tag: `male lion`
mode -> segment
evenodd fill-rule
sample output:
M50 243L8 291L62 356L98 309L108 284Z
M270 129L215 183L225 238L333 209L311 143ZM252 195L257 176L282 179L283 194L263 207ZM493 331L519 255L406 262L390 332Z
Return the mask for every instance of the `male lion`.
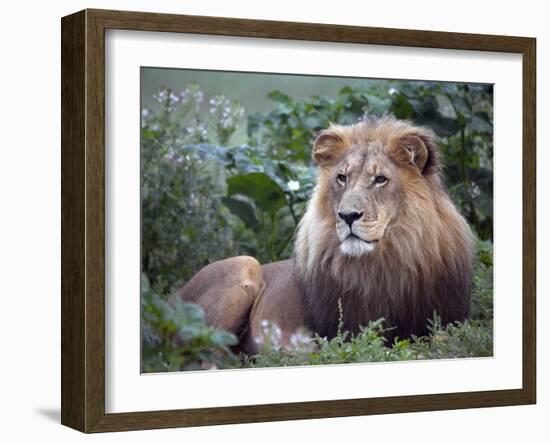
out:
M469 309L473 255L473 239L470 229L449 198L442 183L440 157L431 132L408 122L386 117L347 126L332 125L317 136L313 146L313 158L320 168L317 183L297 232L294 255L291 259L263 265L252 257L240 256L214 262L201 270L173 296L202 305L207 322L213 326L239 334L241 349L251 355L259 350L264 319L281 328L283 345L289 346L293 334L302 329L330 338L337 334L340 301L343 313L343 329L354 333L371 320L385 318L385 326L394 328L387 336L405 338L426 333L427 321L436 311L444 324L466 319Z

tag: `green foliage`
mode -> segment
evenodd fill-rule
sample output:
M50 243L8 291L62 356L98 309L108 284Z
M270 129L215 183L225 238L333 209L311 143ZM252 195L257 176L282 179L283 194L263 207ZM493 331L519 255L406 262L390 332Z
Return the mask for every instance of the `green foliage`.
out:
M225 191L223 164L211 160L212 152L205 153L203 144L188 144L203 142L207 137L207 123L201 120L199 106L204 94L197 87L190 87L177 94L169 90L160 91L156 96L160 106L154 110L144 112L142 123L141 155L142 165L141 181L142 235L142 268L156 291L160 293L168 293L178 285L189 279L197 270L212 260L225 257L233 253L233 241L225 207L220 200Z
M355 123L366 114L381 115L388 110L391 103L389 95L381 88L374 85L368 89L346 87L342 88L337 98L333 99L322 96L316 96L299 101L279 91L273 91L268 95L274 104L274 109L267 114L254 113L248 116L248 133L251 140L254 144L265 146L272 157L290 160L296 160L308 163L311 156L311 141L318 132L327 127L331 122L346 125Z
M310 165L295 163L269 156L263 147L239 146L228 150L226 159L228 163L227 196L223 198L223 202L230 211L242 221L240 234L234 235L238 247L244 252L254 256L262 262L276 261L290 256L292 249L291 240L313 188L315 177L314 168Z
M221 330L214 329L206 325L204 313L200 307L194 304L184 303L178 300L174 306L168 305L160 296L153 292L146 277L142 275L142 333L143 337L142 352L142 372L154 372L196 370L203 368L223 368L236 359L229 347L237 344L237 338L231 333Z
M468 320L463 323L450 324L443 328L441 324L437 317L431 321L429 336L417 337L405 340L397 339L388 347L384 334L383 319L374 321L362 328L359 334L350 336L347 332L340 333L330 341L317 335L300 346L289 348L267 346L258 354L253 357L242 355L240 363L233 366L250 368L292 366L340 364L349 363L364 363L398 361L492 356L492 331L479 321Z
M477 240L477 258L475 263L474 272L472 298L470 308L470 318L477 319L484 321L486 325L492 328L493 308L493 244L489 241L483 241Z
M273 216L286 204L284 193L277 183L266 174L261 172L256 172L252 173L238 175L228 178L227 182L228 186L227 192L228 196L238 195L242 195L250 198L258 209Z

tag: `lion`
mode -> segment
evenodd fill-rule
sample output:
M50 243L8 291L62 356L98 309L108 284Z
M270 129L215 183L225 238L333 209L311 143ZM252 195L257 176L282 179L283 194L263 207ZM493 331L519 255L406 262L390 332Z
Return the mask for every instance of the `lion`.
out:
M431 130L387 116L346 126L332 125L318 134L313 143L312 155L319 172L315 188L296 232L293 255L290 259L262 265L253 257L239 256L211 263L198 272L192 279L172 296L176 299L199 304L204 310L207 324L233 332L239 337L239 350L253 355L262 349L262 328L266 323L275 324L280 330L282 346L290 347L294 334L304 331L331 339L342 329L354 335L371 321L384 318L387 340L425 335L431 318L437 313L443 324L465 320L469 313L474 253L474 243L470 228L449 197L442 181L441 158Z

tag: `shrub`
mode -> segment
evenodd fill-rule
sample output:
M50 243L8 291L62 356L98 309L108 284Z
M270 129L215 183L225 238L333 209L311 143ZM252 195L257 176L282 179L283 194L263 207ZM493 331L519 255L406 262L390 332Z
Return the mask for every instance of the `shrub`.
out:
M230 348L237 343L237 338L229 332L215 329L206 325L203 311L198 305L176 301L174 306L169 305L158 295L152 291L146 277L142 275L142 372L156 372L194 370L205 368L222 368L236 360Z
M141 181L142 199L142 270L147 276L156 292L166 294L188 279L200 268L212 260L226 257L234 252L233 246L232 229L227 219L229 212L221 202L225 191L225 170L222 164L213 160L205 154L204 144L208 134L207 123L200 118L199 106L205 94L196 87L190 87L176 94L170 90L160 90L156 96L158 107L144 111L142 123L141 155L142 167Z

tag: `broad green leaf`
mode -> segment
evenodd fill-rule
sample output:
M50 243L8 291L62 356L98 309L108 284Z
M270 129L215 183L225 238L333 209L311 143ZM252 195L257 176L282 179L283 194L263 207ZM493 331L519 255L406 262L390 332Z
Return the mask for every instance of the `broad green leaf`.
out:
M482 133L487 133L491 134L493 131L493 127L490 121L489 117L486 112L477 112L473 115L469 124L472 130Z
M269 93L268 96L272 101L283 104L290 105L293 103L293 100L289 95L285 94L278 90L274 90Z
M254 211L254 209L251 205L244 201L233 198L223 197L222 200L223 204L235 215L240 218L247 227L255 231L259 230L259 223Z
M285 196L283 191L275 181L266 174L257 172L248 174L238 175L231 177L226 180L228 187L228 197L239 194L251 198L259 209L273 215L286 204Z

